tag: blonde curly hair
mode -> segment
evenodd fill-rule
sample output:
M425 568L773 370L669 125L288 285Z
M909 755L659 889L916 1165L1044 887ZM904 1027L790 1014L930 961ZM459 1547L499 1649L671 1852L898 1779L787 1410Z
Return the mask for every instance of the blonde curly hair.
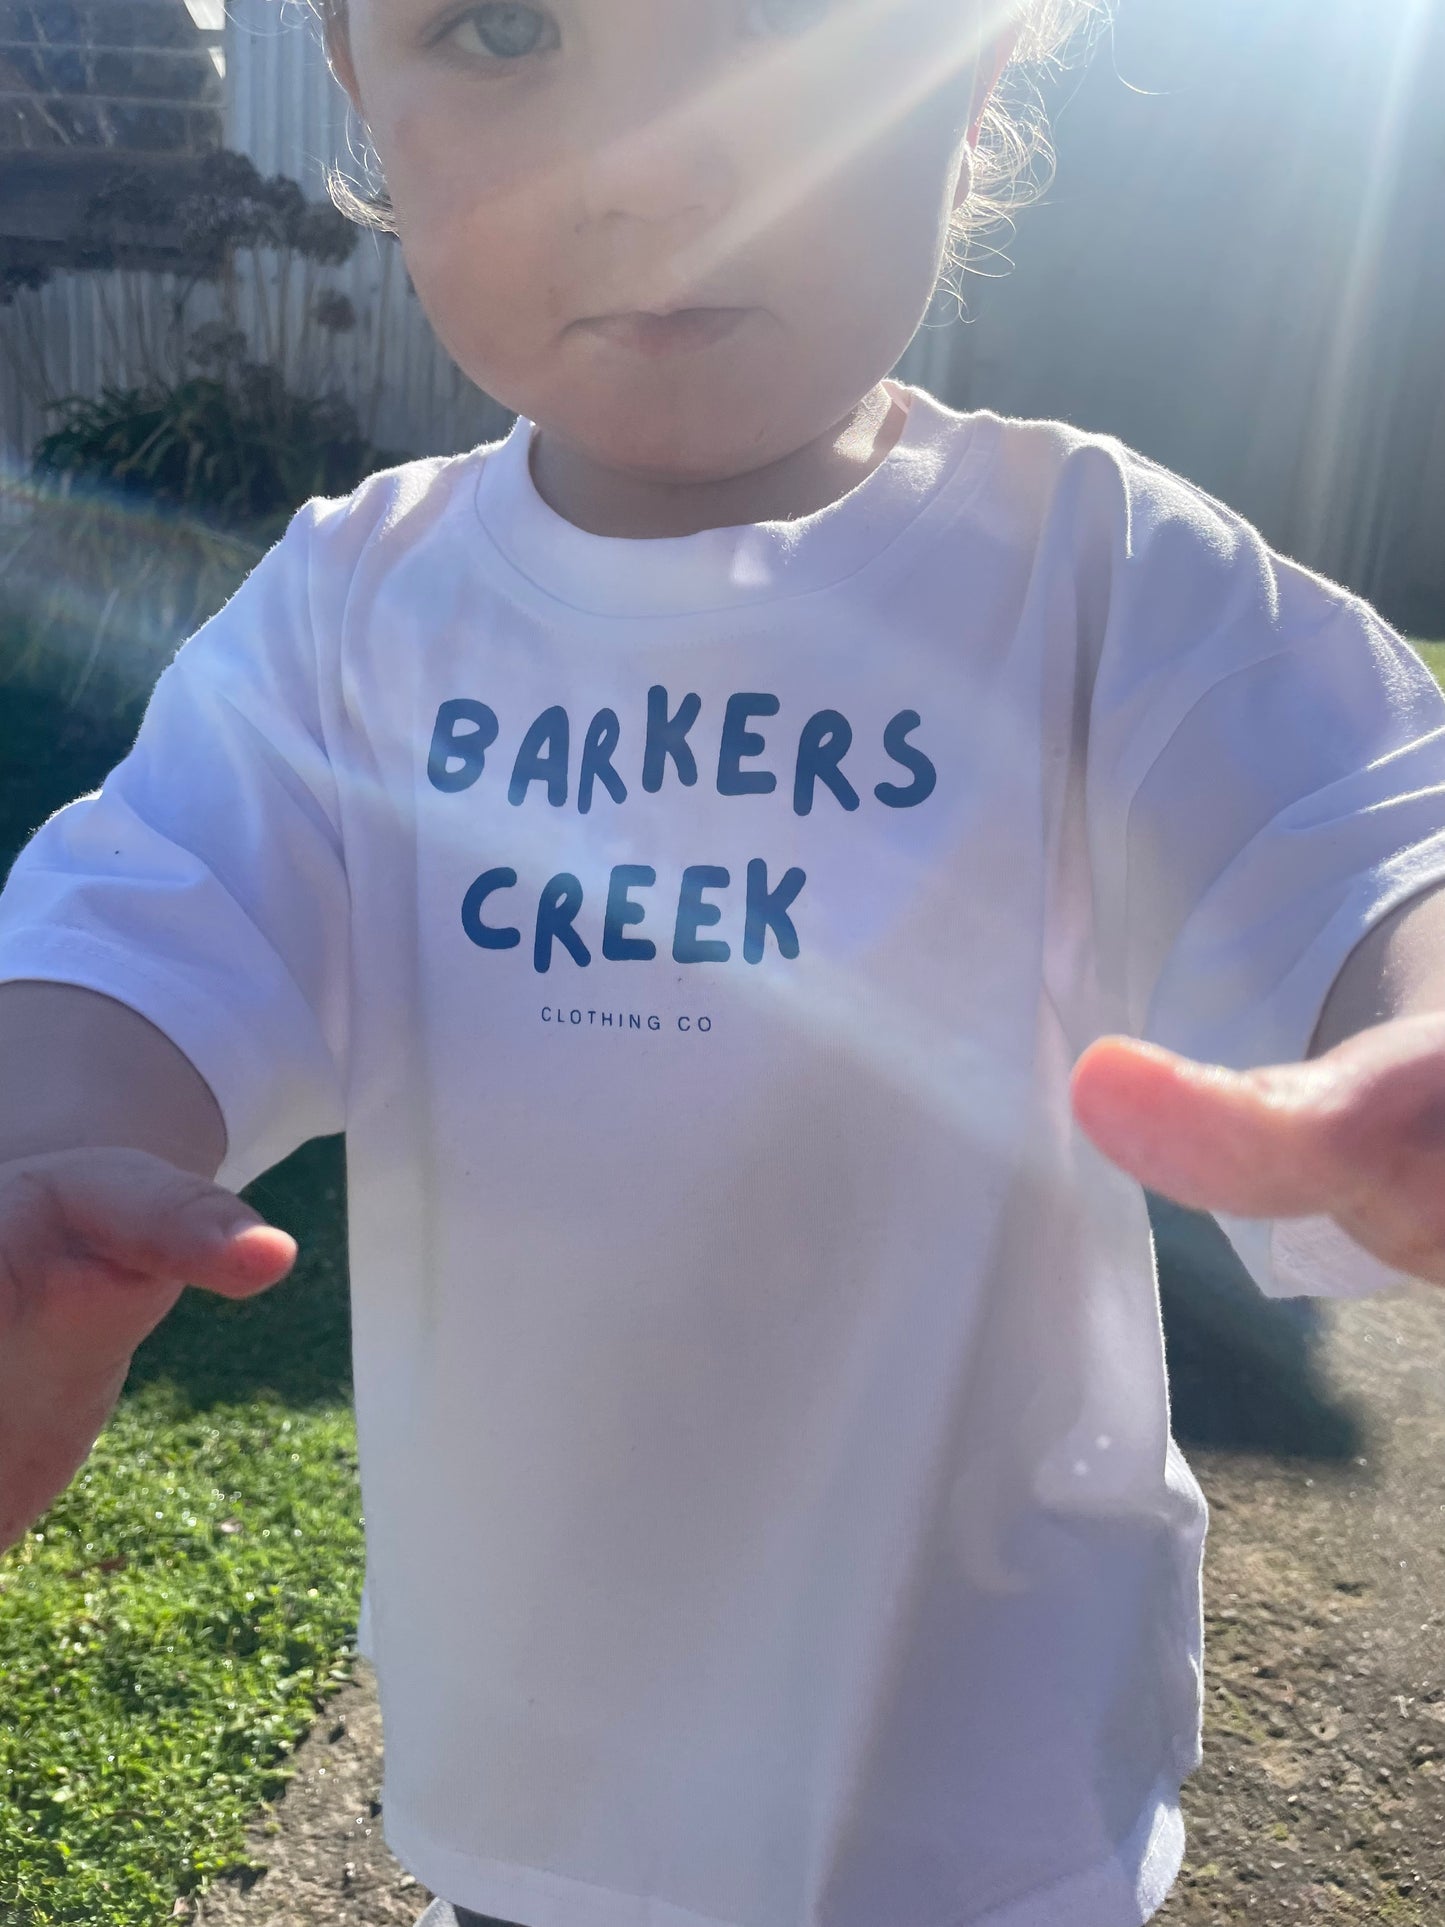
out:
M961 273L968 267L976 239L999 227L1011 227L1013 210L1039 199L1052 177L1055 158L1040 85L1076 58L1085 57L1110 20L1112 0L1018 0L1016 43L982 116L975 153L973 188L952 218L946 265Z
M1087 52L1097 32L1109 22L1112 0L1013 0L1015 41L1008 62L979 122L972 190L952 217L944 278L967 271L975 242L992 228L1012 226L1012 210L1039 198L1051 178L1054 158L1040 82L1058 72L1073 55ZM359 183L333 165L326 175L331 198L341 212L363 225L386 232L396 232L390 203L369 156L354 156L369 178ZM344 18L345 0L309 0L326 33Z

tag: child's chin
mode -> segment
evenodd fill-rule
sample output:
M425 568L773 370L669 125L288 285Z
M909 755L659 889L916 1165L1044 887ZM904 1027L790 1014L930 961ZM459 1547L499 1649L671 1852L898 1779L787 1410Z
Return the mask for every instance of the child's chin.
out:
M589 406L569 431L559 420L556 427L594 459L680 484L720 481L752 471L790 451L770 444L779 424L758 406L759 388L738 395L735 406L720 407L716 395L676 394L668 382L639 383L635 396L620 385L610 391L605 406Z

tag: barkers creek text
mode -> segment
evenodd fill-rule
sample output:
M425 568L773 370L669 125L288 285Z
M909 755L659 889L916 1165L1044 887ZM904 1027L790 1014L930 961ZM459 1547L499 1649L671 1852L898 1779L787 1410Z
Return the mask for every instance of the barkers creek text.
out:
M685 867L672 917L671 957L678 964L730 961L734 946L726 937L701 934L724 921L724 905L714 897L729 891L741 896L741 957L749 965L762 962L770 935L780 955L790 960L800 953L795 913L808 878L795 864L774 879L765 856L756 856L736 881L725 866L701 864ZM630 789L615 761L624 735L617 712L603 707L592 716L582 736L573 786L573 729L565 707L553 704L531 720L518 744L507 780L507 801L520 809L541 794L549 807L589 814L600 788L615 805L625 805ZM438 792L461 793L495 772L487 761L502 728L496 712L481 700L457 696L439 704L428 756L427 779ZM855 734L841 711L823 707L807 718L791 751L792 809L797 816L810 815L821 787L845 812L859 809L862 799L843 768ZM649 688L639 764L635 751L626 767L645 793L657 793L669 779L689 788L698 782L698 761L688 738L703 708L699 695L689 692L674 705L664 685ZM714 781L719 796L772 793L779 786L777 770L762 766L769 742L751 723L778 714L781 701L768 692L744 691L726 698ZM583 884L573 873L559 872L546 881L530 914L534 970L546 974L559 946L578 968L591 964L593 952L578 919L599 940L599 906L586 904ZM658 954L655 940L627 932L657 913L641 896L657 883L653 866L631 863L613 866L600 916L600 953L610 961L649 961ZM519 884L515 867L489 868L470 883L460 909L465 935L482 950L511 950L524 940L507 895ZM918 711L903 709L891 717L881 733L884 751L906 780L877 782L871 794L885 809L915 808L933 793L937 779L934 763L910 738L922 721Z

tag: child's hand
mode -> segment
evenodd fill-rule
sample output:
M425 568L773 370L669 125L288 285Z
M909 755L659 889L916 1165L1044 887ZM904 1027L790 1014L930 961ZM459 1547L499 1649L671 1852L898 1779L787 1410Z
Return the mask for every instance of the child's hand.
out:
M145 1151L89 1147L0 1163L0 1549L14 1542L66 1486L86 1456L120 1395L132 1353L176 1301L187 1282L232 1298L248 1297L280 1281L295 1260L295 1241L264 1222L234 1195Z
M1255 1218L1329 1215L1357 1242L1394 1270L1445 1285L1445 1012L1395 1018L1359 1032L1313 1060L1239 1072L1194 1062L1162 1048L1123 1037L1103 1037L1082 1054L1072 1076L1072 1101L1077 1122L1104 1153L1148 1187L1187 1206Z

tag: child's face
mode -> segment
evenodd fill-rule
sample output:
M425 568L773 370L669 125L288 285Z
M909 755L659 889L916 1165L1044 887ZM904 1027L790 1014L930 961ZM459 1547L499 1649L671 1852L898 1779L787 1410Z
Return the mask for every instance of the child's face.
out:
M778 460L842 421L897 360L928 304L967 159L985 36L980 0L541 0L534 6L443 0L352 0L332 35L333 55L377 146L412 281L437 331L461 367L487 392L598 462L670 479L719 479Z

